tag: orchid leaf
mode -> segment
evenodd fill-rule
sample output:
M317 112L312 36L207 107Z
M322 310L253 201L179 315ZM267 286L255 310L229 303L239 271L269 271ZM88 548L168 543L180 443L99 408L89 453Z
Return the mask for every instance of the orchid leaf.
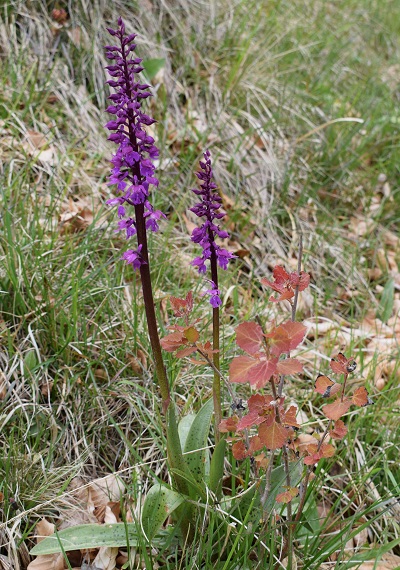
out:
M121 547L134 546L138 545L137 526L135 523L101 524L87 524L74 526L61 530L54 534L45 538L30 551L30 554L35 556L51 554L67 551L105 547Z
M183 496L162 484L156 484L151 488L147 494L143 505L142 514L142 526L148 540L148 541L152 541L165 521L171 514L176 509L185 501Z
M185 462L196 481L201 484L204 482L206 475L206 463L209 456L208 448L206 450L208 435L209 435L211 419L213 411L213 402L211 398L203 406L197 414L192 423L186 439L184 450L185 454Z

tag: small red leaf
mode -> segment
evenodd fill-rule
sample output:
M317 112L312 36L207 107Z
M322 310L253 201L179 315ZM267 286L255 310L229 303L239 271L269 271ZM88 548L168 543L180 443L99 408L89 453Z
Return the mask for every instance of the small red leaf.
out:
M339 353L331 359L330 366L334 373L344 374L348 374L352 372L356 369L356 363L353 357L348 358L347 359L343 353Z
M309 286L310 282L310 275L304 271L300 271L300 275L296 272L291 274L290 278L293 287L298 287L298 288L300 292L304 290Z
M326 398L330 397L337 393L341 388L341 384L337 383L333 381L328 377L324 375L319 375L315 383L315 391L319 393Z
M254 322L246 322L239 325L236 329L236 342L241 349L250 354L256 354L260 349L261 345L263 341L263 334L261 326Z
M335 448L332 444L328 443L323 443L320 449L320 451L322 455L322 457L327 458L332 457L335 453Z
M296 427L300 427L298 423L297 422L296 417L298 410L299 409L295 406L290 406L290 407L281 417L282 423L288 426Z
M178 358L181 358L186 357L193 353L197 351L197 348L195 347L186 347L181 350L177 351L178 352L174 355Z
M303 364L298 360L294 358L288 358L279 361L277 367L279 373L283 375L289 375L298 373L303 370Z
M277 371L277 365L278 359L266 360L262 359L254 366L249 370L247 376L249 381L251 385L259 389L265 386L266 384Z
M256 451L260 451L264 446L259 436L252 436L254 437L250 438L249 445L248 454L253 455Z
M272 332L266 335L266 337L271 339L271 353L279 357L282 353L287 353L296 348L303 340L307 329L302 323L287 321L273 330Z
M245 383L248 379L248 374L251 369L260 362L248 356L243 355L234 358L231 363L229 369L229 375L231 383Z
M190 313L193 308L193 297L192 292L189 292L185 299L181 299L171 296L170 301L172 308L176 317L181 317Z
M368 392L365 387L359 387L359 388L355 390L354 395L353 393L352 401L355 405L363 407L373 403L373 401L369 398L368 393Z
M289 503L292 499L298 495L300 489L291 487L286 491L282 493L281 493L276 496L276 502L281 503Z
M286 282L289 278L289 275L283 266L278 265L274 267L273 272L273 277L277 284L282 284Z
M341 420L337 420L334 425L334 429L329 432L329 435L334 439L343 439L346 435L348 430L343 421Z
M160 340L160 343L163 349L169 352L172 352L181 346L185 341L181 332L177 331L170 334Z
M272 296L269 299L270 302L280 302L286 300L288 300L294 297L294 292L290 289L284 289L284 291L276 298Z
M250 397L248 401L248 405L249 411L255 411L260 413L269 406L272 401L273 401L273 397L269 395L264 396L260 394L255 394Z
M347 372L346 368L342 363L337 361L333 359L331 359L330 363L330 367L334 373L343 374L347 374Z
M223 433L232 432L236 432L237 424L239 419L237 415L234 415L221 421L218 427L220 432Z
M259 416L257 412L253 411L254 412L250 412L244 416L240 419L237 425L237 429L242 430L253 426L258 425L265 421L265 417L261 416Z
M248 456L248 452L246 448L245 444L243 441L239 441L235 443L234 443L232 447L232 453L235 459L240 460L244 459Z
M263 444L269 449L278 449L283 447L287 440L288 436L288 430L281 425L274 421L271 425L267 425L265 422L259 426L258 430L258 434Z
M193 344L194 343L199 339L199 333L195 327L191 326L184 330L184 336L187 340Z
M306 457L304 459L304 464L309 465L315 465L322 457L321 453L320 452Z
M336 421L346 413L350 407L352 402L348 399L344 399L342 402L339 398L331 404L325 405L322 409L325 416L329 419Z

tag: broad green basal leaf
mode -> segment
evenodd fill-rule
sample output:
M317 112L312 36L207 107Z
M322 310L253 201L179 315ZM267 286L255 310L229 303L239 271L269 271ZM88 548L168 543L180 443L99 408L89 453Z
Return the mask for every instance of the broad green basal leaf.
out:
M148 540L151 541L157 533L169 515L183 503L184 499L181 495L161 484L156 484L151 488L146 496L143 506L142 513L142 526Z
M66 551L104 547L119 547L136 546L137 542L137 525L133 523L118 523L105 525L93 524L78 525L64 529L44 539L32 549L30 553L35 556L56 553Z
M185 453L185 461L196 481L200 483L204 482L206 470L206 462L209 455L208 449L206 449L208 436L209 435L211 419L213 411L213 401L211 399L205 403L196 416L193 421L186 439L184 451Z

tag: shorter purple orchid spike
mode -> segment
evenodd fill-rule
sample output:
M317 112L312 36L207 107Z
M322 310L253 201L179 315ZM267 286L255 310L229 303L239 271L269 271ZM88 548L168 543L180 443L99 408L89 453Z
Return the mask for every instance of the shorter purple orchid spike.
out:
M218 288L217 279L217 264L226 271L229 261L235 257L232 253L221 247L215 241L216 237L224 240L230 236L225 230L221 230L219 226L215 221L223 218L225 213L220 211L222 200L216 190L217 186L212 180L213 176L210 153L207 149L204 153L204 162L200 160L200 165L201 171L195 174L201 180L200 189L191 189L202 200L189 209L199 217L205 218L205 222L199 228L195 228L192 233L191 240L196 243L200 244L202 248L202 255L195 258L190 264L198 268L199 273L206 273L206 261L210 260L213 283L213 289L208 291L218 291L218 293L211 294L210 302L214 309L221 305Z

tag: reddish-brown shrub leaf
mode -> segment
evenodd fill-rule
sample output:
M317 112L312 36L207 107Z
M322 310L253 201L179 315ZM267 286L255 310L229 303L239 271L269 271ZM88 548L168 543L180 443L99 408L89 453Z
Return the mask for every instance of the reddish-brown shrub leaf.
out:
M191 312L193 308L193 295L191 291L189 291L187 295L185 300L186 302L186 306L187 312Z
M237 415L234 415L221 421L218 427L221 433L236 432L237 426L239 419Z
M193 297L192 292L189 292L185 299L181 299L171 296L170 301L172 308L176 317L181 317L190 313L193 308Z
M288 426L299 427L300 427L298 423L297 422L296 417L298 410L299 409L295 406L290 406L290 408L285 412L281 416L282 423Z
M203 359L202 360L194 358L190 358L189 361L191 363L198 366L203 366L208 363Z
M282 493L281 493L276 496L276 502L281 503L289 503L292 499L298 495L300 489L291 487L286 491Z
M259 436L254 436L250 438L249 444L249 448L248 453L252 456L256 451L260 451L264 446Z
M175 315L176 316L182 316L183 313L184 315L184 310L182 310L186 308L186 301L185 299L181 299L171 296L169 300Z
M213 350L210 341L208 341L204 344L199 344L198 342L197 346L199 349L211 359L214 353L218 353L220 351L218 350Z
M341 374L347 374L353 372L356 368L356 363L353 357L348 358L347 359L343 353L339 353L331 359L330 366L333 372Z
M307 329L302 323L297 322L287 321L273 330L272 332L266 335L266 337L271 339L271 353L279 357L282 353L287 353L296 348L303 340Z
M246 448L245 444L243 441L239 441L235 443L234 443L232 447L232 453L235 459L240 460L244 459L248 456L248 452Z
M260 349L261 345L263 341L263 334L261 326L254 322L245 322L236 327L236 342L241 349L250 354L256 354Z
M258 425L265 421L265 417L261 416L258 415L257 411L253 411L251 412L250 412L239 420L237 427L238 430L242 430L253 426Z
M172 352L178 348L186 342L181 332L177 331L170 334L160 340L160 343L163 349L167 351Z
M317 453L318 449L318 443L313 442L306 445L306 451L311 455Z
M259 363L259 360L255 360L249 356L242 355L234 358L231 363L229 369L229 373L230 381L234 383L245 383L248 379L248 375L250 370Z
M248 405L249 411L256 411L261 413L263 409L264 409L273 401L273 397L269 395L268 395L255 394L250 397L248 401Z
M292 283L296 286L298 286L299 291L303 291L304 290L309 286L310 282L310 274L307 273L301 270L299 275L296 271L296 278L298 278L298 283Z
M346 368L342 363L337 361L333 359L331 359L330 363L330 367L334 373L343 374L347 374L347 372Z
M334 429L329 432L329 435L334 439L343 439L346 435L348 430L343 421L341 420L337 420L334 425Z
M277 365L277 369L280 374L285 375L289 375L298 373L303 370L303 364L298 360L294 358L288 358L279 361Z
M181 358L186 357L193 353L197 351L197 348L195 347L186 347L181 350L177 351L178 352L174 355L178 358Z
M283 447L287 440L288 436L288 430L281 425L274 421L271 425L267 425L265 422L260 425L258 429L258 434L263 444L269 449L278 449Z
M352 401L355 405L363 407L373 403L373 402L369 397L368 392L364 386L357 389L356 389L353 395L352 400Z
M322 411L327 418L336 421L346 413L349 409L351 405L352 401L346 398L342 401L339 399L335 400L332 404L328 404L323 407Z
M189 342L194 343L199 339L199 333L195 327L191 326L187 328L186 328L183 334L184 334L184 336Z
M322 456L321 452L318 452L314 454L306 457L304 459L304 463L307 465L315 465L322 457Z
M285 288L281 294L277 297L271 296L269 299L270 302L280 302L286 300L288 300L294 297L294 292L293 290L289 288Z
M266 384L277 371L277 367L278 359L266 360L261 360L254 366L248 371L248 379L251 385L257 388L263 388Z
M315 391L319 393L326 398L330 397L337 393L341 388L341 384L337 383L333 381L328 377L324 375L319 375L315 383Z
M264 286L272 288L275 292L283 293L285 289L285 285L289 284L289 275L286 271L283 266L277 266L273 269L273 273L274 283L266 278L265 277L261 279L261 282Z
M327 458L332 457L335 453L335 448L332 444L328 443L323 443L320 449L320 451L322 455L322 457Z
M274 267L273 272L273 276L276 283L277 284L282 284L287 281L288 281L289 277L288 273L283 266L279 265L278 265Z

